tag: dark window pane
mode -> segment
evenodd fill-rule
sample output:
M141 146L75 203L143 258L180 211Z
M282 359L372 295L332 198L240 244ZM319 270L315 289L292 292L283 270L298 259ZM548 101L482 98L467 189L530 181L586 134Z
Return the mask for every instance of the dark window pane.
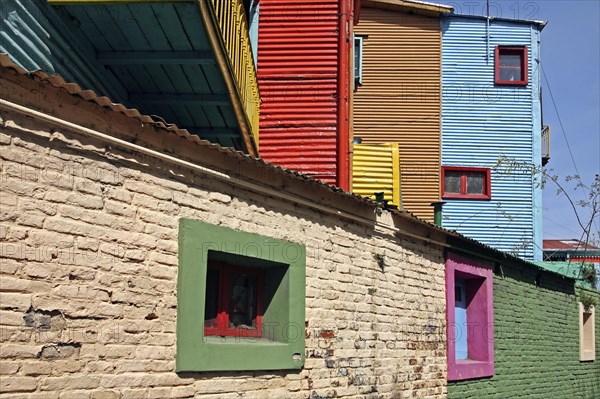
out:
M522 55L518 54L500 54L500 67L518 67L520 68L522 64Z
M460 286L456 285L455 288L455 300L456 302L460 302L463 300L462 297L462 290Z
M456 172L446 171L444 179L444 192L449 193L453 193L460 194L460 173Z
M219 271L209 268L207 271L206 287L205 308L205 318L204 316L205 327L212 328L217 328L216 320L218 312L219 284Z
M483 173L471 173L467 175L467 194L484 194L484 183L485 179Z
M231 285L229 317L230 324L230 328L251 329L256 329L257 298L257 281L256 277L244 274L236 273L231 273Z

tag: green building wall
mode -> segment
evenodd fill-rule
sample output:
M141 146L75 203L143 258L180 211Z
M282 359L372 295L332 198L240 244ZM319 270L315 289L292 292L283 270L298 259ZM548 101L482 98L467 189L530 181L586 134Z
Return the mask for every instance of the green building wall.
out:
M596 320L596 362L579 362L579 317L578 296L584 289L575 287L574 280L550 273L504 265L494 274L495 376L488 378L448 383L448 399L484 398L511 399L518 398L561 399L600 399L600 327L597 315ZM600 304L600 291L584 290Z

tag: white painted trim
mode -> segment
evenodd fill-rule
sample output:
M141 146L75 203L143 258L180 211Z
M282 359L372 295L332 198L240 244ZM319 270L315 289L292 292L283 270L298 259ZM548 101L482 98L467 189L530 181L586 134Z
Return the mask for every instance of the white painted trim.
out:
M595 335L595 308L593 305L590 310L586 312L582 303L580 301L579 306L579 333L580 355L580 361L595 361L596 356ZM583 321L584 313L591 313L591 315L587 322L591 324L591 336L586 336ZM584 344L586 340L591 340L591 349L584 349Z

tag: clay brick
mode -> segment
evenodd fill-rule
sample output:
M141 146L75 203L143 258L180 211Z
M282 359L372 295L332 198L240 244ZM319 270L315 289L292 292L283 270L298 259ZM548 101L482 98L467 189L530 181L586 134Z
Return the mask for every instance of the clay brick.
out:
M160 200L170 200L172 196L170 191L158 186L132 180L127 180L124 184L124 189L138 193L145 194L151 197L156 198Z
M26 311L31 305L31 294L12 293L8 293L0 293L0 309L9 309L21 311Z
M0 374L5 375L9 375L16 374L18 370L19 370L21 365L19 362L1 361L0 362Z
M82 375L78 376L71 376L49 377L43 378L40 383L40 389L43 391L68 391L80 389L90 389L97 388L100 382L100 378L90 375Z
M134 218L136 214L136 208L134 207L128 206L122 203L115 201L105 200L104 205L105 205L105 209L108 213L116 215L124 216L130 218Z
M224 194L216 192L212 192L208 194L208 199L212 201L215 201L227 204L231 202L231 196Z
M0 133L0 144L6 145L10 144L11 140L11 136L8 135L3 133Z
M34 392L37 388L37 382L36 378L30 377L20 377L12 376L10 377L0 378L0 393L6 393L29 392Z

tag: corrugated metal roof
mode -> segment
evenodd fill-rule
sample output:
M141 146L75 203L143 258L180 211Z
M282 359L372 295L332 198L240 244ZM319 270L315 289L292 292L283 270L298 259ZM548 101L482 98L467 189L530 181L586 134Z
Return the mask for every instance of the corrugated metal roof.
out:
M513 18L500 17L490 16L490 21L500 21L527 24L532 25L530 24L538 25L541 31L547 24L549 21L541 20L513 19ZM488 18L486 16L478 15L474 15L454 13L446 16L451 17L460 17L476 19L485 20Z
M258 166L270 168L287 177L315 185L322 189L364 204L370 205L374 208L382 208L379 204L367 198L351 193L298 172L283 168L231 148L225 148L202 139L195 135L190 134L187 130L178 128L175 124L170 124L159 118L141 114L137 109L127 108L124 104L114 103L107 97L100 97L90 90L83 90L76 84L66 82L60 75L50 75L42 71L30 72L12 62L7 54L0 53L0 67L12 70L19 74L46 82L84 100L95 103L99 106L151 125L155 127L175 134L198 145L206 147L224 154L238 160L244 160ZM497 260L508 260L539 269L543 269L534 263L522 259L496 249L453 231L442 228L419 218L410 212L404 210L390 209L391 213L406 220L443 234L448 238L452 238L463 244L474 245L473 254L479 249L483 249L496 256ZM482 252L479 256L486 256Z
M565 239L561 240L549 239L545 239L543 242L543 250L570 250L574 251L576 250L580 251L589 250L600 250L599 248L591 244L587 244L577 239Z
M453 8L452 6L444 4L432 2L413 0L405 0L402 2L409 3L413 3L417 5L426 5L438 7L445 9L452 10Z
M362 7L373 7L387 9L394 9L410 11L424 11L429 14L438 15L442 13L450 13L454 10L452 6L439 3L429 2L417 0L362 0Z

